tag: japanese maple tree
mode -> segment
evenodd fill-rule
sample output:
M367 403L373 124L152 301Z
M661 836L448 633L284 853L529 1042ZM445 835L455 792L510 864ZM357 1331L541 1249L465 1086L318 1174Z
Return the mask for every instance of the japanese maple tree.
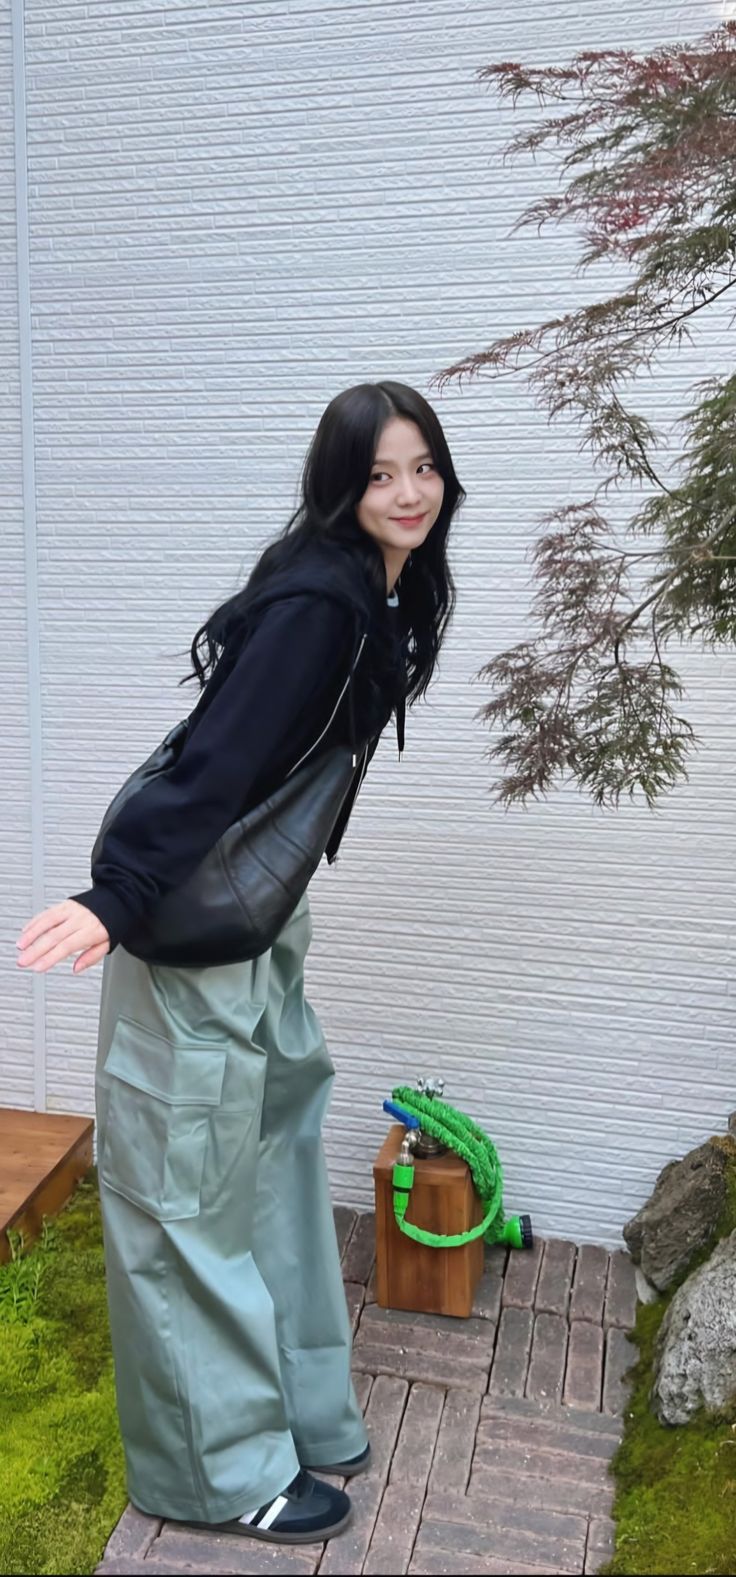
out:
M546 794L558 778L571 776L601 805L616 805L622 793L642 791L648 803L687 775L686 758L698 741L690 724L677 712L684 686L665 656L668 641L698 639L707 646L734 642L736 628L736 375L711 376L692 386L690 407L677 420L685 435L665 473L657 452L678 437L674 421L664 435L633 409L623 390L642 369L651 368L663 349L696 344L703 315L736 284L736 23L728 22L695 44L665 47L643 58L624 50L583 51L567 65L533 69L509 62L485 66L478 74L515 103L523 94L566 107L514 138L507 151L515 154L551 143L561 150L566 189L525 209L517 224L575 223L585 239L581 268L612 258L625 266L626 287L600 302L502 338L437 375L433 383L480 374L522 374L551 417L572 414L603 478L590 496L547 513L533 550L536 634L494 657L480 672L495 692L478 715L501 731L489 753L505 766L493 789L502 804ZM624 486L638 493L637 506L623 528L605 515L606 498Z

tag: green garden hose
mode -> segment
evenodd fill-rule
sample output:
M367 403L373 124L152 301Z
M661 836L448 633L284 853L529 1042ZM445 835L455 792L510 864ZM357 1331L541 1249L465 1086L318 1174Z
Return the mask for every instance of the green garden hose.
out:
M484 1210L483 1221L463 1233L444 1235L423 1230L405 1219L416 1170L405 1140L402 1157L393 1167L393 1191L395 1219L401 1231L415 1241L429 1246L446 1248L460 1246L482 1236L488 1244L504 1243L516 1248L531 1248L533 1244L531 1220L528 1215L515 1216L505 1220L503 1205L503 1177L501 1164L494 1144L470 1117L438 1099L403 1086L393 1089L391 1102L384 1102L384 1108L403 1122L408 1132L419 1127L443 1145L453 1150L465 1160L470 1170L475 1188Z

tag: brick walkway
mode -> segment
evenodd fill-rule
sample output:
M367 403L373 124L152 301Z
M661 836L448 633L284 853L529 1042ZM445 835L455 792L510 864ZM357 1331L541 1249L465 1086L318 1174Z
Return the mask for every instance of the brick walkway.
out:
M374 1217L337 1207L336 1214L347 1296L353 1319L355 1380L372 1443L373 1468L347 1482L355 1510L346 1532L325 1543L291 1548L197 1530L143 1516L129 1506L111 1537L98 1573L193 1573L396 1574L593 1573L611 1556L613 1531L608 1463L621 1436L622 1374L636 1353L624 1334L634 1323L636 1301L632 1266L626 1254L557 1240L538 1241L529 1253L490 1248L472 1317L466 1320L381 1310L374 1301Z

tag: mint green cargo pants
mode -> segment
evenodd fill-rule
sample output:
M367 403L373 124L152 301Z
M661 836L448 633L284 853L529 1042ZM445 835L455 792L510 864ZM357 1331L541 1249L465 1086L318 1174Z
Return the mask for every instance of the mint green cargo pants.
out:
M303 964L313 934L306 892L272 947L254 961L197 969L145 964L119 946L104 958L96 1077L97 1157L117 1402L131 1502L141 1510L157 1516L219 1522L268 1501L289 1483L303 1463L332 1463L362 1452L368 1437L351 1379L351 1326L346 1304L321 1134L335 1071L317 1017L304 996Z

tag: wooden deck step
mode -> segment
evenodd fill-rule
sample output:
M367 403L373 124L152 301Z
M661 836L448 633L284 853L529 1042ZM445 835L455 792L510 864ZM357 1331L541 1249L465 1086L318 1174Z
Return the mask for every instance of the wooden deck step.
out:
M88 1117L0 1107L0 1264L12 1258L6 1230L22 1231L27 1242L41 1234L44 1215L52 1217L59 1211L74 1191L76 1184L92 1164L94 1119Z

